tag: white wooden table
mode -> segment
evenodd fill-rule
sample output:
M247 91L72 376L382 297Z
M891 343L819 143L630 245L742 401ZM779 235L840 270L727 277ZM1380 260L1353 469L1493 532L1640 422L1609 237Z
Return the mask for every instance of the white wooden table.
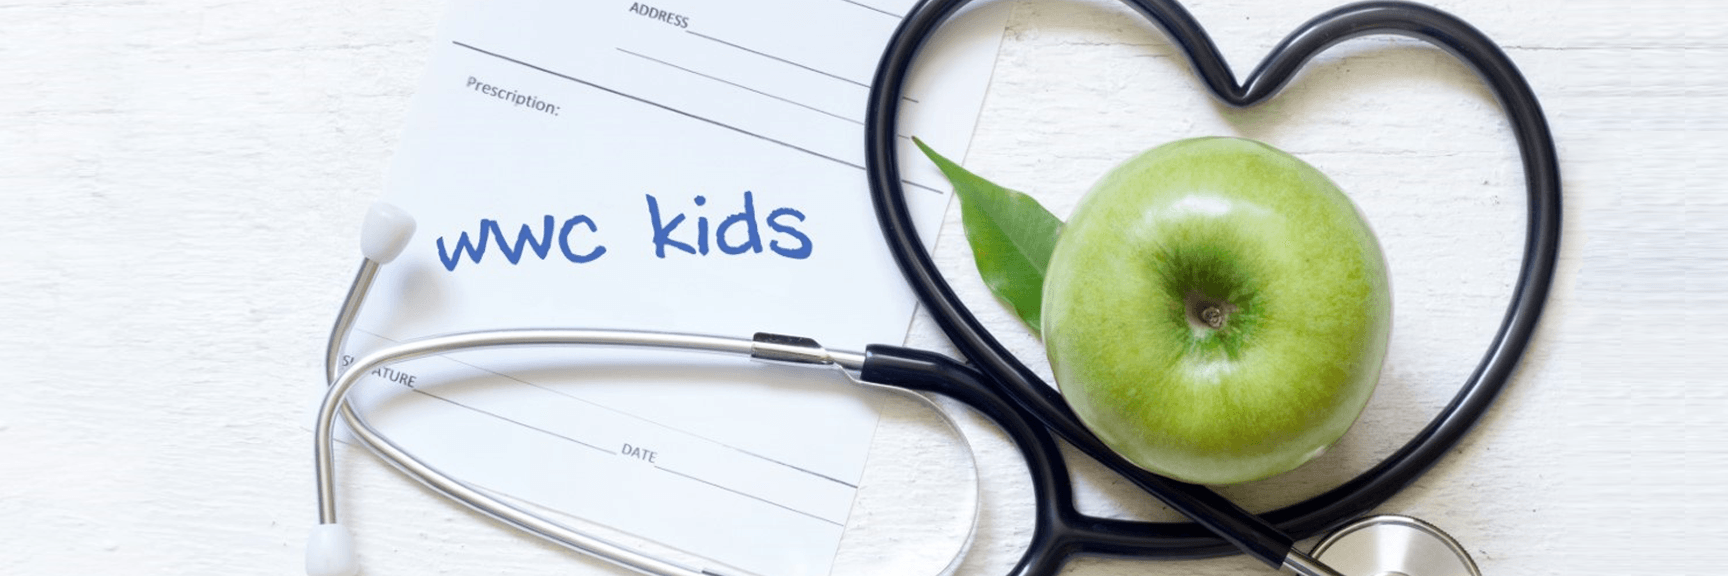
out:
M296 574L313 513L307 416L330 318L352 272L356 230L389 158L442 7L414 2L25 1L0 4L0 452L0 574ZM1720 565L1704 558L1728 539L1728 448L1722 375L1728 346L1723 182L1728 125L1728 9L1710 1L1602 2L1443 0L1438 6L1472 22L1508 50L1542 99L1559 145L1566 195L1563 252L1554 293L1535 344L1498 406L1456 452L1383 509L1417 515L1448 529L1492 575L1710 573ZM1179 137L1226 133L1262 139L1305 158L1335 178L1367 212L1387 250L1394 274L1397 325L1385 378L1363 421L1330 454L1294 473L1222 492L1257 510L1314 495L1377 460L1423 423L1472 369L1505 306L1523 230L1522 172L1498 106L1468 71L1441 52L1404 39L1354 40L1320 57L1272 104L1236 111L1212 103L1161 34L1108 0L1034 0L1015 6L967 166L1065 213L1098 175L1133 152ZM368 574L621 574L619 569L522 536L431 494L358 451L346 451L339 480ZM980 452L985 510L964 574L999 574L1014 562L1030 530L1029 490L1011 447L993 430L963 416ZM1190 5L1236 69L1246 71L1287 31L1335 1L1208 0ZM952 210L936 253L963 294L1025 359L1041 366L1037 345L976 281ZM1239 557L1171 563L1085 558L1067 568L1074 575L1262 573L1254 561ZM1080 474L1084 510L1108 515L1169 519L1170 513L1085 463ZM916 448L926 420L895 404L876 442L880 454ZM848 552L836 573L870 574L892 547ZM907 343L950 351L934 325L921 316ZM869 484L895 474L893 458L874 458L865 480ZM864 518L857 529L888 536L912 527Z

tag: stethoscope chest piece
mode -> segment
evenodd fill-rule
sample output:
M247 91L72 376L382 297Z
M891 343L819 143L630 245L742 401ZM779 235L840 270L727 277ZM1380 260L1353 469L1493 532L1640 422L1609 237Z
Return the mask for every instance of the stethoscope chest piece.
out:
M1315 558L1343 574L1350 576L1481 576L1480 571L1468 554L1453 538L1435 526L1414 518L1396 515L1378 515L1357 520L1338 529L1317 544L1312 554Z

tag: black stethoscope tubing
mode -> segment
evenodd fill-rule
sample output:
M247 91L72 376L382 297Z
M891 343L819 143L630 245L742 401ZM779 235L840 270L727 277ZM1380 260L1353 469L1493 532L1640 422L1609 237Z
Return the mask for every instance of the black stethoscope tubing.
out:
M1311 537L1375 508L1431 467L1478 421L1507 382L1532 337L1548 294L1557 259L1561 216L1560 178L1554 143L1537 99L1515 65L1492 41L1464 21L1433 8L1404 2L1367 2L1340 7L1307 22L1277 45L1241 85L1207 34L1186 10L1171 0L1123 0L1156 24L1187 54L1198 76L1213 94L1231 106L1244 107L1264 102L1284 86L1310 57L1344 40L1371 34L1395 34L1421 39L1443 48L1468 64L1490 86L1506 113L1518 143L1526 179L1528 214L1523 260L1507 311L1486 353L1457 395L1421 432L1379 465L1319 496L1256 517L1205 487L1176 482L1145 472L1115 455L1082 427L1059 395L993 338L952 291L923 246L906 206L897 160L896 129L901 90L920 46L968 0L923 0L909 12L886 47L872 84L866 119L866 171L879 223L903 275L970 367L938 355L891 347L870 348L877 368L864 379L916 387L933 371L945 373L948 384L924 384L974 405L1008 429L1027 456L1040 506L1032 544L1012 574L1050 574L1073 554L1111 554L1171 558L1199 558L1246 552L1277 568L1298 540ZM1066 468L1049 435L1033 423L1040 424L1196 522L1150 523L1087 517L1074 509Z

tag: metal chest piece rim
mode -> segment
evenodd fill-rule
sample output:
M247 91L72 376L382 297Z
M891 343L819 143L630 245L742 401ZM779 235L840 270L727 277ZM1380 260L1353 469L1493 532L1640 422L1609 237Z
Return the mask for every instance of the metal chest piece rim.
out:
M1428 523L1415 518L1399 515L1377 515L1356 520L1337 529L1319 542L1312 553L1315 558L1343 574L1350 576L1481 576L1480 571L1465 549L1447 533Z

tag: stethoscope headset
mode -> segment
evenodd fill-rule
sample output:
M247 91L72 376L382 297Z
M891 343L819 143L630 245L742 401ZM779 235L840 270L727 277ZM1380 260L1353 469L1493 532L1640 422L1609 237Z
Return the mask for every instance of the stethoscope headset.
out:
M825 350L809 339L763 334L750 339L616 330L503 330L424 338L372 352L339 374L335 363L378 268L401 252L413 230L412 217L389 207L374 207L362 243L366 255L333 330L326 358L328 389L315 430L320 521L307 548L308 574L351 574L357 571L351 536L336 520L331 442L335 417L340 414L361 443L408 475L478 511L552 541L651 574L714 574L657 559L532 514L442 474L392 443L343 402L346 392L375 367L425 356L478 348L556 345L597 345L672 348L747 355L764 360L842 368L864 383L942 394L965 403L1000 425L1026 459L1038 508L1031 541L1011 576L1051 575L1077 554L1179 559L1245 553L1271 566L1307 575L1400 573L1415 576L1479 573L1467 554L1443 532L1418 520L1397 516L1362 517L1413 482L1460 441L1505 386L1534 333L1555 271L1560 233L1560 179L1554 144L1538 101L1514 64L1492 41L1464 21L1430 7L1403 2L1367 2L1340 7L1310 20L1282 41L1240 85L1208 35L1186 10L1172 0L1123 0L1161 28L1186 54L1201 80L1216 97L1235 107L1253 106L1274 96L1310 57L1344 40L1373 34L1397 34L1425 40L1454 54L1479 74L1503 106L1517 140L1525 174L1528 214L1522 262L1507 310L1485 354L1452 400L1413 438L1378 465L1322 495L1257 516L1204 487L1177 482L1143 471L1110 451L1080 424L1059 395L991 336L943 279L914 227L900 183L895 132L901 91L920 46L968 0L925 0L912 9L889 41L872 84L866 121L866 171L878 221L899 267L923 304L967 362L926 351L877 344L860 353ZM1158 523L1091 517L1075 509L1069 474L1055 438L1061 438L1190 519L1188 523ZM1311 555L1296 549L1294 543L1332 530ZM1405 547L1406 564L1386 552L1386 546Z

